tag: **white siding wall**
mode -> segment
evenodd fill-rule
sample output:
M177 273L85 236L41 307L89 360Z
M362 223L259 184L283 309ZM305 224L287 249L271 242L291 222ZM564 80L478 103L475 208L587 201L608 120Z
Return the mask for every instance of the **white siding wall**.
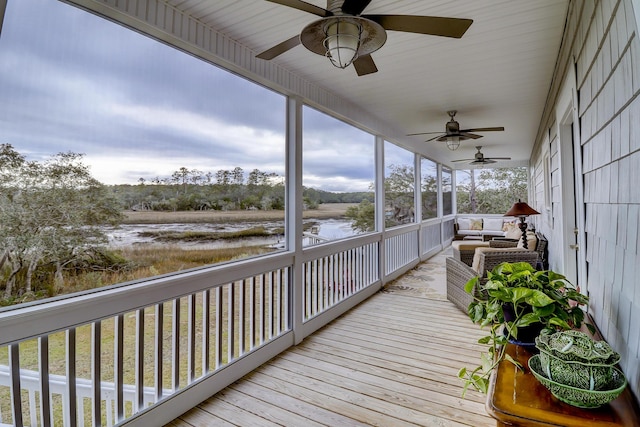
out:
M622 355L621 363L636 397L640 396L640 248L638 242L640 222L640 96L640 40L632 2L639 3L635 0L579 0L572 3L569 12L567 31L561 50L553 86L540 129L537 143L532 156L532 164L536 169L543 169L545 152L549 152L551 159L550 177L545 177L542 170L534 171L536 189L534 193L536 206L545 204L537 187L544 184L544 179L551 179L553 195L558 193L560 182L560 165L557 159L559 150L554 111L561 83L571 68L575 66L579 96L580 142L582 147L584 194L586 221L588 279L587 284L591 299L590 310L607 341ZM552 195L551 205L551 217L541 216L538 220L540 229L551 237L559 229L557 206L563 202ZM551 257L559 257L563 248L555 247L551 241Z

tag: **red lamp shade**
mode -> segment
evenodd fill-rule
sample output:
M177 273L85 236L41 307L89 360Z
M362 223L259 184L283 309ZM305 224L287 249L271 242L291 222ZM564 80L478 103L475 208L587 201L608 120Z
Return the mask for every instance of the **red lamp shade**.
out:
M504 214L504 216L525 217L531 215L537 215L541 213L532 208L525 202L522 202L519 198L518 202L514 203L507 213Z

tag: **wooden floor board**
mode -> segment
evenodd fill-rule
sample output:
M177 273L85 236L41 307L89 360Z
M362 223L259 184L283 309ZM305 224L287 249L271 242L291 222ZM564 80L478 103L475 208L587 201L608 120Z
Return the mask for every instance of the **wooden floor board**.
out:
M290 426L300 425L302 426L311 425L315 422L328 426L341 426L345 425L356 426L361 426L365 425L334 411L328 410L297 398L297 396L291 396L286 394L279 390L275 390L247 380L240 381L230 386L232 389L244 392L249 396L284 408L290 412L307 418L314 421L309 423L297 424L293 423L293 418L285 425Z
M339 369L333 364L324 365L316 360L312 367L300 360L295 360L300 363L291 363L284 365L286 370L308 376L317 380L345 388L351 391L366 395L400 407L420 411L425 404L425 401L433 404L430 414L436 417L455 417L456 421L472 423L479 419L475 414L483 410L485 404L461 399L458 388L455 396L448 394L444 386L431 388L409 385L400 381L388 379L361 371L355 371L345 368ZM421 419L425 416L422 412L418 412ZM407 419L407 421L416 421Z
M456 377L460 367L476 367L483 347L476 342L486 333L473 325L466 314L458 310L448 301L413 294L399 290L392 292L382 291L256 370L176 419L171 425L177 427L212 425L263 426L391 426L484 427L495 426L495 421L486 414L484 407L485 396L472 390L462 399L462 381Z
M381 366L369 364L367 360L357 359L359 360L349 359L328 353L308 349L293 353L288 353L282 356L285 359L301 365L314 367L324 366L326 370L336 372L346 370L350 373L354 370L366 373L376 378L395 382L401 386L413 386L440 393L460 398L460 385L457 379L452 384L448 382L448 377L438 378L434 375L429 375L423 370L408 370L397 364L388 364ZM469 391L465 399L484 404L484 396Z

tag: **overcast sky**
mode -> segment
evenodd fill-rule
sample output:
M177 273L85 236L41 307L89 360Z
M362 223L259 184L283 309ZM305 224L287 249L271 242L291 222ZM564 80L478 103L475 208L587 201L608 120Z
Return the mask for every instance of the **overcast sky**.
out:
M253 169L284 175L285 98L280 95L172 48L56 0L9 0L0 38L0 143L9 143L31 160L41 160L59 152L83 153L95 177L106 184L137 183L139 178L167 177L181 167L215 173L219 169L243 168L246 174ZM305 107L304 185L331 191L366 191L373 179L373 136ZM412 164L411 157L399 150L386 152L387 164L400 162L399 155Z

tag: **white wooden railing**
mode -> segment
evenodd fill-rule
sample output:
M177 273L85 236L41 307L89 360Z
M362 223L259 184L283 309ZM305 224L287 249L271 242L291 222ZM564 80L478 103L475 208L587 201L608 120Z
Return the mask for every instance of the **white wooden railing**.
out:
M424 254L431 254L448 243L442 240L444 221L432 220L426 222L304 248L298 256L285 252L118 285L61 298L3 309L0 313L0 366L0 411L0 425L53 425L78 426L145 425L150 420L170 420L247 373L377 291L384 282L396 277L416 265Z

